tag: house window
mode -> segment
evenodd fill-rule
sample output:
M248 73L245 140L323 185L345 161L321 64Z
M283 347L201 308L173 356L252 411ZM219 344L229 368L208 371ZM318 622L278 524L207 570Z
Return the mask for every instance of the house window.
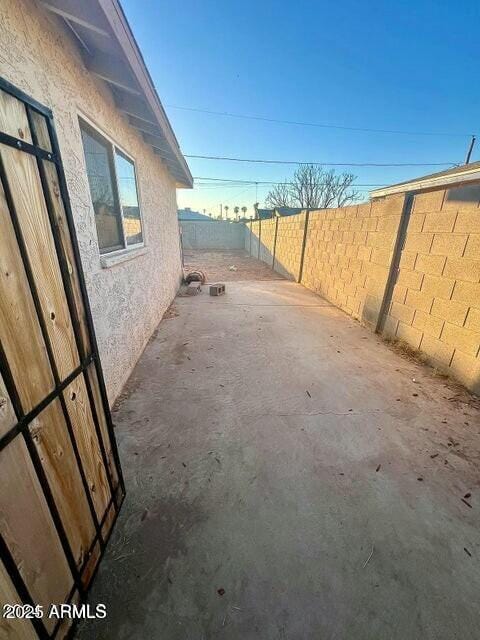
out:
M143 241L142 223L138 198L135 166L133 161L129 158L112 143L81 119L80 124L90 190L94 211L99 247L102 254L142 245Z

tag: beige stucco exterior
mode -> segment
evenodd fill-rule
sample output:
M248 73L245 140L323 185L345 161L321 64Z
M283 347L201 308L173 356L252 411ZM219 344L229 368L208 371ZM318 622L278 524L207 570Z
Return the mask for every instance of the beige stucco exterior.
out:
M113 97L104 83L88 72L70 35L59 19L46 13L40 6L29 0L3 0L0 6L0 75L52 110L60 146L98 342L110 401L116 398L148 340L174 296L180 282L181 268L175 182L160 159L114 106ZM144 229L145 246L113 260L100 259L93 211L86 172L78 119L80 114L84 116L135 159Z

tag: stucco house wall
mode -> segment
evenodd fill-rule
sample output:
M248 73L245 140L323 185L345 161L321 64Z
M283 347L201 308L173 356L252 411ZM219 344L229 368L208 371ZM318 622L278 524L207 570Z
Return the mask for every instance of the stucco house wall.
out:
M148 340L177 291L181 275L181 267L175 181L159 158L115 107L111 93L105 85L86 70L75 44L60 20L49 15L31 0L3 0L0 4L0 75L53 111L69 192L109 399L113 404ZM126 253L127 260L101 260L99 250L78 119L80 114L85 117L135 159L144 231L145 247Z

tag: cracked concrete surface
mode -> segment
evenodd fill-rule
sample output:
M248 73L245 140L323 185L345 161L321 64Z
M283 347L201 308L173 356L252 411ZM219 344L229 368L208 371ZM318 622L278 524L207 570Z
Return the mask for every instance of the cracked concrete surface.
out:
M175 312L162 322L133 373L114 416L127 487L127 498L89 600L107 603L108 619L86 622L79 631L79 638L123 639L334 640L428 640L477 639L480 626L480 492L479 488L480 428L477 400L423 366L399 356L377 337L325 301L293 282L228 282L226 296L210 299L206 288L200 296L176 299Z

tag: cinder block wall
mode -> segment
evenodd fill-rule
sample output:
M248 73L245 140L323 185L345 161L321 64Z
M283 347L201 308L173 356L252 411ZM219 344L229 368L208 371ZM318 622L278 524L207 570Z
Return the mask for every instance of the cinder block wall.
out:
M415 196L400 260L400 268L391 301L386 310L384 336L404 341L427 356L431 364L451 374L472 390L480 393L480 202L471 197L474 188L468 188L434 191ZM305 242L304 262L301 283L374 330L377 326L391 266L405 198L403 193L356 206L310 212ZM274 270L298 281L306 214L279 219ZM271 228L262 220L261 240L267 245L259 250L261 258L270 264L273 250ZM252 224L252 256L258 256L259 222ZM248 251L250 232L246 232L246 246Z
M462 201L461 190L451 189L422 194L415 196L404 248L401 258L399 274L388 313L385 329L386 334L403 340L426 355L432 364L452 374L468 387L480 393L480 212L478 199L468 202Z
M354 317L375 329L383 298L390 267L404 199L403 195L354 206L310 212L305 251L302 284L324 297Z
M245 240L245 250L253 257L258 257L259 245L259 222L252 222L246 225Z
M261 248L260 259L267 263L267 264L272 265L273 261L274 239L275 235L276 219L271 219L262 221L262 229Z
M278 226L275 265L275 270L287 278L293 280L298 280L300 266L302 245L306 214L302 213L297 215L279 218Z
M182 241L184 249L243 249L245 240L245 225L242 223L233 223L219 220L217 221L182 221L180 225L182 233Z

